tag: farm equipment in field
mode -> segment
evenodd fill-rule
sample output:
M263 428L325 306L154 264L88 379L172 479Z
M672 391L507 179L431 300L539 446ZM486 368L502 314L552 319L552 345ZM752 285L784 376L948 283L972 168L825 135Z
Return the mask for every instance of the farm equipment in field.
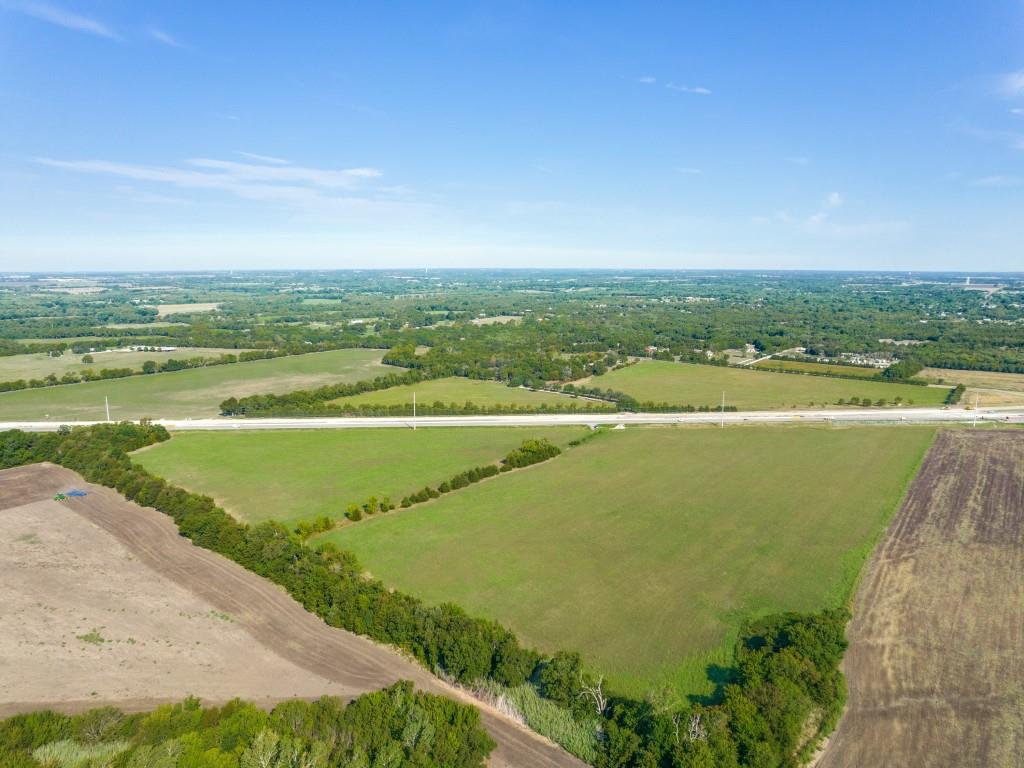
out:
M84 491L75 489L71 489L66 492L59 492L53 497L54 501L65 501L71 498L85 497L88 494Z

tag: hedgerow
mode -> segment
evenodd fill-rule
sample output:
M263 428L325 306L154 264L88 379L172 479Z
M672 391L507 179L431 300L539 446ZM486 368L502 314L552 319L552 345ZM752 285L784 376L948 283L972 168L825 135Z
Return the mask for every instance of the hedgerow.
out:
M325 697L313 702L294 700L283 702L269 712L237 699L222 707L202 707L195 697L142 714L127 715L106 706L73 717L45 711L0 720L0 765L9 768L324 768L331 766L415 766L419 768L481 768L495 744L481 727L477 709L444 697L414 691L412 683L403 681L383 690L359 696L347 704L338 698Z

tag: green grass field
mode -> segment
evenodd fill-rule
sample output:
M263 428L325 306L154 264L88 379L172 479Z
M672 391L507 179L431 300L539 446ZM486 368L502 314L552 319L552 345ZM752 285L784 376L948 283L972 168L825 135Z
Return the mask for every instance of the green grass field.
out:
M596 401L585 401L562 394L547 392L539 392L521 388L512 388L493 380L476 380L458 377L450 377L390 388L337 399L335 404L375 405L411 404L414 390L419 405L431 405L438 400L446 405L453 403L461 405L468 402L484 406L509 405L538 406L543 404L568 406L574 403L591 407L611 407Z
M169 359L190 359L196 357L216 358L223 354L237 354L242 350L217 348L194 348L182 347L172 352L144 352L108 351L91 353L94 362L90 364L82 363L83 355L66 352L61 357L54 357L41 353L5 356L0 356L0 381L11 381L21 379L43 378L52 373L59 378L68 372L80 373L87 368L97 372L105 368L129 368L139 371L145 361L150 360L161 363Z
M918 406L942 404L949 390L920 386L867 381L862 382L824 377L803 376L735 368L656 361L645 361L590 379L588 385L625 392L642 402L667 403L672 405L719 406L724 390L727 404L743 410L767 410L834 406L839 399L870 398L872 402L882 399L891 402L901 396L904 403Z
M427 484L435 485L466 469L498 460L526 439L544 437L561 446L586 432L584 427L560 427L548 428L504 427L492 428L367 429L240 432L188 432L175 435L173 439L137 453L134 459L151 471L186 488L215 497L238 518L252 523L273 518L290 524L324 515L340 519L349 503L363 503L370 496L390 496L393 502Z
M280 393L338 382L353 382L374 377L397 369L380 364L381 350L347 349L173 372L28 390L0 393L0 420L83 420L104 418L104 397L109 396L111 419L208 417L218 415L220 402L229 397L271 392Z
M783 610L811 610L843 604L868 553L890 518L934 433L930 428L873 428L743 427L723 429L655 427L610 431L548 462L458 491L428 504L368 520L328 533L324 538L356 553L365 567L388 584L434 603L450 601L511 626L528 644L550 651L562 648L579 650L593 670L607 674L615 689L639 696L668 687L681 695L709 693L708 666L727 663L739 625L749 617Z
M882 369L854 366L847 366L809 361L781 360L769 359L754 364L750 367L757 369L781 369L787 371L801 372L869 379L878 377Z

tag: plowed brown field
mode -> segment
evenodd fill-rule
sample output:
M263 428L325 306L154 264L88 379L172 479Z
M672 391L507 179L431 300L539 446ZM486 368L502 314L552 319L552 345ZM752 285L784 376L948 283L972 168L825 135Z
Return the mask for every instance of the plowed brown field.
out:
M427 691L477 704L397 653L359 636L327 626L277 586L180 536L171 519L154 510L131 503L110 489L86 483L75 473L54 465L34 465L0 472L0 611L0 716L47 707L69 711L108 704L135 711L192 693L213 702L239 695L265 703L284 697L329 694L351 696L407 679ZM494 768L584 766L564 751L488 708L480 706L483 723L498 745L488 764ZM60 502L51 500L55 492L83 488L89 495Z
M938 435L898 514L876 552L857 593L844 665L849 687L849 706L818 764L818 768L868 768L886 766L942 768L995 768L1024 765L1024 432L945 431Z

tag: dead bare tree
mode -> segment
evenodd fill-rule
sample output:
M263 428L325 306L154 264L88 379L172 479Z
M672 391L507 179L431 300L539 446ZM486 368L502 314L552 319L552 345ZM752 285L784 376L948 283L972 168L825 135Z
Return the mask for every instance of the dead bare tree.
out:
M603 714L607 707L607 698L603 691L603 675L593 682L581 674L581 690L578 696L588 698L595 708L596 712L599 716Z
M696 713L690 715L688 730L688 737L691 742L696 741L704 741L708 738L706 729L701 721L701 713Z

